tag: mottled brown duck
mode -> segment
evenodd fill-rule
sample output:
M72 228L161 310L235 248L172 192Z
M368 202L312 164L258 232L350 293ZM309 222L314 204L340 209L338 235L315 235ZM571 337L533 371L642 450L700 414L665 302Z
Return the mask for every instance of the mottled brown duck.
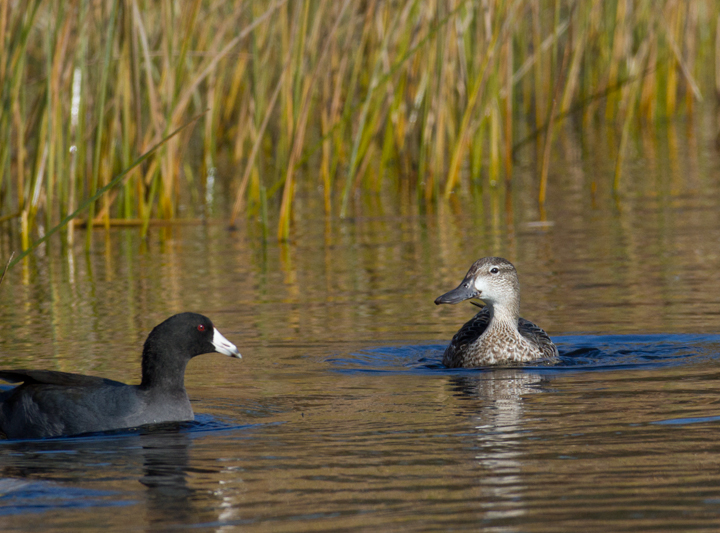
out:
M466 368L532 361L543 359L551 360L558 356L558 350L544 330L533 323L519 316L520 300L520 288L516 269L508 260L498 257L486 257L474 262L459 286L437 298L435 304L453 304L473 298L481 299L486 305L454 335L444 354L443 364L450 368Z

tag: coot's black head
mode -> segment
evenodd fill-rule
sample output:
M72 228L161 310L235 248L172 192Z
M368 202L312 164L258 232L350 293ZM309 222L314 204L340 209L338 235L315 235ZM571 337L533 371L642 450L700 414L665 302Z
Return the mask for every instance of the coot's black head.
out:
M214 326L210 319L200 314L187 312L172 316L154 328L145 342L142 361L142 385L147 387L154 386L160 383L170 383L174 386L182 386L184 375L185 366L190 359L201 354L216 352L233 357L242 358L235 346L226 339Z
M236 347L225 338L214 326L210 319L202 315L195 313L186 312L172 316L154 328L147 339L146 344L151 343L157 351L171 351L175 353L183 353L188 359L201 354L216 352L233 357L241 358L241 356Z

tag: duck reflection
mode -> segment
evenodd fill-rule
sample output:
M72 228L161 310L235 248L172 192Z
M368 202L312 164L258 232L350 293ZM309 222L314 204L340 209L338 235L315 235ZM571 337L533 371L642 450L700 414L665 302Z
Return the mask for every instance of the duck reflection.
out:
M449 381L453 392L459 399L471 402L463 404L462 415L471 417L476 437L476 460L482 471L479 483L481 496L480 503L485 519L502 522L526 514L527 510L523 495L527 488L527 481L523 478L524 446L528 438L528 430L525 426L524 403L527 396L541 392L546 379L541 375L519 369L496 369L472 375L455 376ZM514 527L506 526L501 531L515 531Z

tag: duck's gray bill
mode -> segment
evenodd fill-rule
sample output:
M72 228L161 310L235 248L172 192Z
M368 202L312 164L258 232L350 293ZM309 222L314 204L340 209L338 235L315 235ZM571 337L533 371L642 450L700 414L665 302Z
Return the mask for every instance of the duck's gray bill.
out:
M476 289L470 283L466 288L466 284L464 281L460 286L436 298L434 302L436 305L445 304L454 304L473 298L477 295Z
M230 342L214 327L214 331L212 343L218 353L226 355L237 358L241 358L241 355L237 349L235 345Z

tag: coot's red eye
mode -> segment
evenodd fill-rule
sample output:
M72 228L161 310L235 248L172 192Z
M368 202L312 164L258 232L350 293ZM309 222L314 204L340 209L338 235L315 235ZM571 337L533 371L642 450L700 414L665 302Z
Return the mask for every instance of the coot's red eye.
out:
M203 332L207 329L206 328L204 324L199 324L197 327L198 331Z

